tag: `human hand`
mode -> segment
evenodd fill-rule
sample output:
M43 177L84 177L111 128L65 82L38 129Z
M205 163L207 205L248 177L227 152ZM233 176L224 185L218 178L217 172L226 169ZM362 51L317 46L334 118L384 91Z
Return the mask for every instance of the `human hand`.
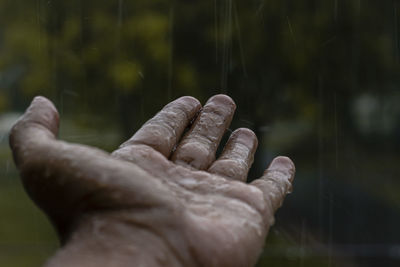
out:
M190 97L183 97L170 103L148 122L129 140L111 154L88 146L67 143L56 139L59 121L58 113L50 101L42 97L36 97L24 115L11 130L10 143L15 161L28 194L48 216L57 230L63 245L53 258L49 260L48 266L246 266L254 265L261 250L268 231L274 220L273 215L290 189L295 170L293 163L286 157L275 158L262 177L249 184L245 183L257 144L256 135L249 129L239 129L232 133L220 157L215 160L215 153L223 135L233 116L235 104L228 96L218 95L209 99L203 109L197 99ZM181 138L187 127L191 127L186 134Z

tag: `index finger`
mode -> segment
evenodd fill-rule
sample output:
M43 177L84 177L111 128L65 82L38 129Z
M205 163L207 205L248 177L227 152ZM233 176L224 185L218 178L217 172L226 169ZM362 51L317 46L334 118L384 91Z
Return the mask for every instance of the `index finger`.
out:
M148 145L168 158L169 156L185 129L201 108L201 104L197 99L188 96L184 96L168 104L158 113L151 119L144 124L129 140L122 144L120 148L124 148L124 153L128 153L127 147L131 146L133 149L135 145ZM117 149L113 154L120 154Z

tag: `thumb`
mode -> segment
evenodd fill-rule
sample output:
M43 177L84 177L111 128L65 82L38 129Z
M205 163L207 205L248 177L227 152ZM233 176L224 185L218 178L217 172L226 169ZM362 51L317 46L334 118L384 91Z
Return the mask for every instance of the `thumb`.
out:
M58 133L59 125L59 115L55 107L51 101L44 97L39 96L34 98L29 107L21 118L16 123L11 130L9 140L11 149L12 149L15 162L19 166L30 156L28 152L35 150L33 148L42 142L46 142L55 139Z

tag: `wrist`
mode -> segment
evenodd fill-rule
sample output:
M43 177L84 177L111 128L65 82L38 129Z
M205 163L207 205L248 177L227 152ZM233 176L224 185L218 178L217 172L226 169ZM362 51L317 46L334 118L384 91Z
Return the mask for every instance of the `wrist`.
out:
M137 266L150 267L163 266L170 267L191 266L179 257L180 253L174 245L166 239L162 229L157 229L151 228L133 219L122 212L106 213L84 216L74 228L66 242L47 263L45 267L82 266L88 267L95 266Z

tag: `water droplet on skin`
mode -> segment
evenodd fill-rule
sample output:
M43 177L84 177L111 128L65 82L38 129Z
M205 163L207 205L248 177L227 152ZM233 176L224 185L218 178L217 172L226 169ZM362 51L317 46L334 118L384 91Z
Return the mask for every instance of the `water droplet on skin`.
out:
M192 178L184 178L179 181L179 184L187 188L192 189L197 186L198 186L199 182Z

